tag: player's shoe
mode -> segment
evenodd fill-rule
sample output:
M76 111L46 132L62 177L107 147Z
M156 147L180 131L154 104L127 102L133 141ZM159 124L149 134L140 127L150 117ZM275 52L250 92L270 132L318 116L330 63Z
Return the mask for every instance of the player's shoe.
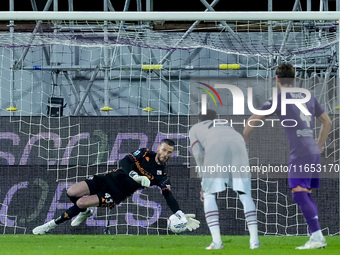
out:
M45 234L56 227L57 225L54 220L52 220L44 224L33 229L33 234L37 235L41 235Z
M208 250L219 249L223 249L224 247L222 242L220 243L218 243L212 242L209 246L204 249Z
M93 212L93 210L89 209L88 208L85 212L81 212L77 215L75 219L72 220L71 225L72 226L79 226L80 224L81 223L89 217L92 216Z
M303 246L296 247L296 249L302 250L307 249L321 249L326 247L327 245L325 238L324 237L321 241L313 240L311 237L310 240L306 242Z
M254 242L256 243L250 243L250 249L259 249L260 247L260 243L258 242Z

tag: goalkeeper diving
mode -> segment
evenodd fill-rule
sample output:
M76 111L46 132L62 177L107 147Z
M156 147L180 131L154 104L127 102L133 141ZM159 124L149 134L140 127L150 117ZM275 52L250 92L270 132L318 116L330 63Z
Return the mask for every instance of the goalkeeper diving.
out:
M180 208L178 203L172 193L169 179L166 169L166 163L174 151L175 143L169 139L163 139L156 152L150 150L146 148L139 149L134 152L127 155L120 162L120 168L112 170L105 174L92 176L86 180L75 184L67 190L67 195L74 204L61 215L61 216L33 229L33 234L45 234L60 224L73 218L71 222L71 226L77 226L93 214L91 207L113 207L119 204L128 197L132 195L135 191L156 185L162 190L162 193L170 209L186 227L190 231L198 229L200 222L195 219L195 214L184 214Z

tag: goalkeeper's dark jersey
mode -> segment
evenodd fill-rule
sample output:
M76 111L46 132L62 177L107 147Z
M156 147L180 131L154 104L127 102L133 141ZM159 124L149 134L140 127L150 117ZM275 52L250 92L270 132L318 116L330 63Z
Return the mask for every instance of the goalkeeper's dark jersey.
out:
M118 204L131 195L137 190L143 188L140 184L133 180L129 175L130 171L135 171L139 175L147 176L151 183L150 185L156 185L160 187L170 209L175 213L179 208L177 201L174 198L170 190L170 182L164 165L158 165L155 160L156 153L145 148L143 148L127 155L120 162L120 169L114 170L108 173L102 181L104 186L106 186L110 189L110 193L116 204Z

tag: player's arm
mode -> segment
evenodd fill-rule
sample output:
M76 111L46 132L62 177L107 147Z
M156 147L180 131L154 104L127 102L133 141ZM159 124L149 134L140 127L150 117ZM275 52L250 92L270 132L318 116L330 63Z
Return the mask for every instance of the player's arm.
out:
M197 165L203 165L204 159L204 150L203 150L201 145L197 139L196 142L192 144L190 148L191 148L191 153L194 157L195 161Z
M141 159L148 153L148 149L146 148L142 148L128 154L122 159L119 162L120 168L121 168L127 173L128 173L132 170L136 169L137 168L136 163L137 162Z
M160 182L159 186L162 190L162 194L165 199L167 204L172 212L184 223L185 223L189 231L190 231L194 230L198 228L200 223L199 221L195 219L195 215L193 214L184 214L180 208L178 203L173 194L171 191L169 179L166 177Z
M156 176L154 180L154 183L161 189L163 197L165 198L167 204L172 212L175 213L180 209L179 205L177 201L174 197L171 191L171 186L169 178L167 175L166 170L164 170L162 176Z
M122 160L120 160L119 164L120 168L121 168L127 173L128 173L132 170L133 170L135 166L135 162L131 156L130 155L126 155Z
M329 116L326 112L323 112L318 118L319 120L322 124L320 129L319 136L317 142L318 145L321 153L323 150L324 145L329 134L331 129L332 123L332 122Z
M194 157L197 166L198 165L203 165L204 159L204 151L199 141L194 133L195 131L190 130L189 134L190 146L189 150Z
M168 206L173 213L175 213L180 210L180 209L179 205L177 201L173 195L170 189L162 189L162 194L165 199Z
M245 127L243 131L243 137L246 143L248 143L249 139L250 136L252 132L258 121L255 120L261 120L265 117L262 115L256 115L254 114L249 118L245 124ZM251 123L252 124L251 126L247 123Z
M125 172L135 181L139 183L141 186L145 187L149 187L150 185L150 180L145 176L141 175L133 169L137 168L136 167L136 160L138 161L140 158L146 151L145 149L141 149L127 155L119 162L120 166L123 170Z

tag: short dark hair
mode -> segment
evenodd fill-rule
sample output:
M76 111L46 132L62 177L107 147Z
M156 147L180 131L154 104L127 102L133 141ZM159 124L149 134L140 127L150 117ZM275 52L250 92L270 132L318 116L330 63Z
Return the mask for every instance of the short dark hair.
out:
M162 145L164 143L172 147L175 147L175 144L173 140L169 139L162 139L161 142Z
M216 111L209 109L207 109L207 112L204 116L201 112L198 116L198 119L199 121L212 120L216 119L217 114Z
M294 82L295 74L295 70L293 66L291 64L287 63L283 63L279 65L278 65L276 69L276 75L278 78L280 83L283 84L287 84L292 85Z

